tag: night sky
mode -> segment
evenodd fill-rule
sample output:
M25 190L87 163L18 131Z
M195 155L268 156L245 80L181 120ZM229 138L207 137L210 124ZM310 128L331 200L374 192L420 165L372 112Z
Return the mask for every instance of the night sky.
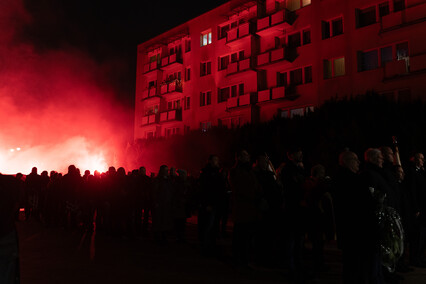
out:
M113 66L112 71L106 73L106 81L116 90L117 96L123 103L129 106L133 106L135 83L136 57L137 45L153 37L216 7L228 1L224 0L206 1L176 1L172 2L160 1L106 1L92 0L88 1L76 0L42 0L38 1L24 0L25 7L32 19L32 23L24 27L21 34L23 39L33 44L38 52L62 49L75 49L85 52L99 64L109 64Z

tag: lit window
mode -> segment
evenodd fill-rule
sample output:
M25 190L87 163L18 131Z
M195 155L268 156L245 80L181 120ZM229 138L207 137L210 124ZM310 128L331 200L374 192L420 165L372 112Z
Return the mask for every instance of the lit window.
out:
M201 46L205 46L211 44L212 42L212 33L210 30L202 33L201 34Z
M345 61L344 57L340 57L342 58L338 58L330 60L324 60L323 64L324 72L324 79L326 79L334 77L341 76L345 75Z
M294 11L301 8L307 6L311 4L311 0L287 0L286 8L291 11Z

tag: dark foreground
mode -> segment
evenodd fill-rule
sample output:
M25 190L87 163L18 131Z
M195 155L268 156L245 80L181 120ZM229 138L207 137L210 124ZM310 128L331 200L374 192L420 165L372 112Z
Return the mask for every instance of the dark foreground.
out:
M192 224L187 225L187 243L177 243L171 238L166 245L157 245L149 234L135 240L109 237L99 232L93 234L82 231L68 232L60 228L46 228L39 223L30 221L17 223L20 245L21 283L25 284L50 283L291 283L285 269L253 267L253 270L237 270L232 267L231 258L231 238L219 240L220 252L220 257L204 257L200 255L196 238L196 227ZM326 255L327 271L307 276L306 283L341 283L341 259L340 251L336 250L334 245L330 244L326 249ZM402 283L426 283L426 269L417 268L412 272L403 274L405 279Z

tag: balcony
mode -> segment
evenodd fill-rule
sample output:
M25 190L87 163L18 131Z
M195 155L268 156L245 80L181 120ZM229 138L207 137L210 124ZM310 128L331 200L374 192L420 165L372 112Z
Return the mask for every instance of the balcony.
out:
M162 58L162 60L161 65L163 69L166 69L173 66L177 65L181 65L183 61L182 58L183 57L179 54L173 54L167 57Z
M426 53L424 54L414 56L410 56L410 72L415 72L419 71L426 70Z
M262 19L258 19L257 24L257 31L256 33L260 36L273 36L283 34L283 31L291 25L292 21L290 20L291 12L285 9L284 9Z
M144 74L147 73L151 72L152 71L157 70L161 67L160 66L157 62L158 61L155 61L144 65Z
M269 64L285 60L290 61L291 61L292 56L291 56L297 50L286 47L282 47L280 48L268 51L257 56L257 66L260 66Z
M236 45L239 41L239 40L248 36L251 35L251 26L249 22L242 24L237 27L232 29L227 32L226 40L226 44L231 46Z
M173 81L166 83L162 84L161 87L160 92L162 95L167 94L175 93L177 92L182 93L182 84L181 80L173 80Z
M157 95L157 88L155 87L150 87L152 88L147 89L142 92L142 100L144 100L158 96Z
M422 4L418 5L412 6L404 10L389 14L383 17L382 18L382 33L387 31L396 29L403 26L420 22L426 19L426 4Z
M158 114L151 114L149 115L143 116L142 119L142 123L141 123L143 126L151 124L158 123Z
M227 76L240 72L241 72L253 69L252 62L251 58L246 58L246 59L231 63L227 66Z
M258 97L257 101L260 103L263 102L267 102L280 99L285 99L286 97L285 87L283 86L279 86L281 87L275 87L271 89L263 90L258 92Z
M179 121L183 120L182 119L182 110L180 109L173 109L175 110L170 110L163 112L160 113L160 122Z
M234 97L228 98L226 107L227 109L228 110L234 108L246 106L250 105L251 101L251 98L252 94L250 93L246 93L248 94L241 95L237 97Z
M398 76L407 74L407 62L404 60L397 60L399 61L395 61L387 62L384 67L384 75L385 79L388 79L393 78Z

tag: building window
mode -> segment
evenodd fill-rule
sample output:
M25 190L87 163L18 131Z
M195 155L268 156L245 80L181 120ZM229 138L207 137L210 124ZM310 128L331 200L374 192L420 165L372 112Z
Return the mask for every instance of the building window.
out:
M200 92L200 107L208 105L211 105L211 91L206 91L208 92Z
M288 46L292 48L298 47L301 46L301 41L300 32L298 32L293 34L292 34L288 36Z
M190 52L191 50L191 39L187 39L185 42L185 53Z
M379 16L380 18L389 14L390 13L389 2L383 2L385 3L380 3L378 7L379 7Z
M204 62L200 63L200 75L201 77L204 76L211 74L211 63L210 61L208 62Z
M151 115L153 114L157 114L159 109L159 105L157 104L155 105L153 105L145 107L145 113L144 111L145 116Z
M228 32L230 28L229 24L221 27L218 27L218 40L224 38L228 37L227 36L227 32Z
M243 96L244 94L244 84L242 83L240 84L239 85L239 89L238 87L239 92L239 96Z
M150 139L154 138L155 134L155 132L151 131L147 131L146 134L146 139Z
M190 67L186 67L185 70L185 81L190 81L191 77L191 69Z
M290 71L290 84L293 85L298 85L303 84L303 75L302 68L298 68L300 69L297 69Z
M397 12L405 9L405 0L393 0L394 8L394 12Z
M210 121L204 121L206 122L202 122L200 123L200 127L202 132L207 132L210 128L211 130L211 126L212 126Z
M304 68L305 82L306 83L311 83L312 81L312 66L308 66Z
M358 71L363 71L372 70L378 68L379 64L378 55L378 51L377 49L369 51L359 53L359 62Z
M322 39L326 39L332 37L342 34L343 34L343 18L341 17L335 19L327 21L322 21Z
M148 88L152 88L156 87L156 85L157 81L150 81L148 84Z
M178 127L172 127L170 128L166 128L165 131L165 135L166 137L170 137L174 135L178 135L180 132L180 128Z
M359 28L363 27L376 23L376 7L374 6L369 7L364 9L356 9L356 27Z
M311 4L311 0L287 0L286 4L286 8L291 11L294 11L301 8Z
M227 69L229 62L229 55L225 55L227 56L220 57L218 61L218 71Z
M208 45L212 43L212 33L209 29L208 31L206 31L202 33L201 32L200 42L200 46L204 46Z
M224 88L220 88L218 91L218 103L225 102L230 96L230 88L228 87Z
M190 99L192 98L188 97L186 97L182 100L184 100L184 108L185 110L189 110L190 108Z
M177 100L169 101L167 104L167 109L170 110L180 109L181 107L181 100L179 99Z
M344 57L340 57L342 58L337 58L329 60L324 60L323 64L324 70L324 79L328 79L334 77L342 76L345 75L345 61Z
M303 45L310 44L311 42L311 33L310 29L305 29L307 30L303 30Z
M407 69L408 71L409 51L408 46L408 42L403 42L395 45L387 46L379 48L372 50L362 52L358 52L358 70L359 72L376 69L380 66L384 66L388 62L395 60L405 60L407 63Z

